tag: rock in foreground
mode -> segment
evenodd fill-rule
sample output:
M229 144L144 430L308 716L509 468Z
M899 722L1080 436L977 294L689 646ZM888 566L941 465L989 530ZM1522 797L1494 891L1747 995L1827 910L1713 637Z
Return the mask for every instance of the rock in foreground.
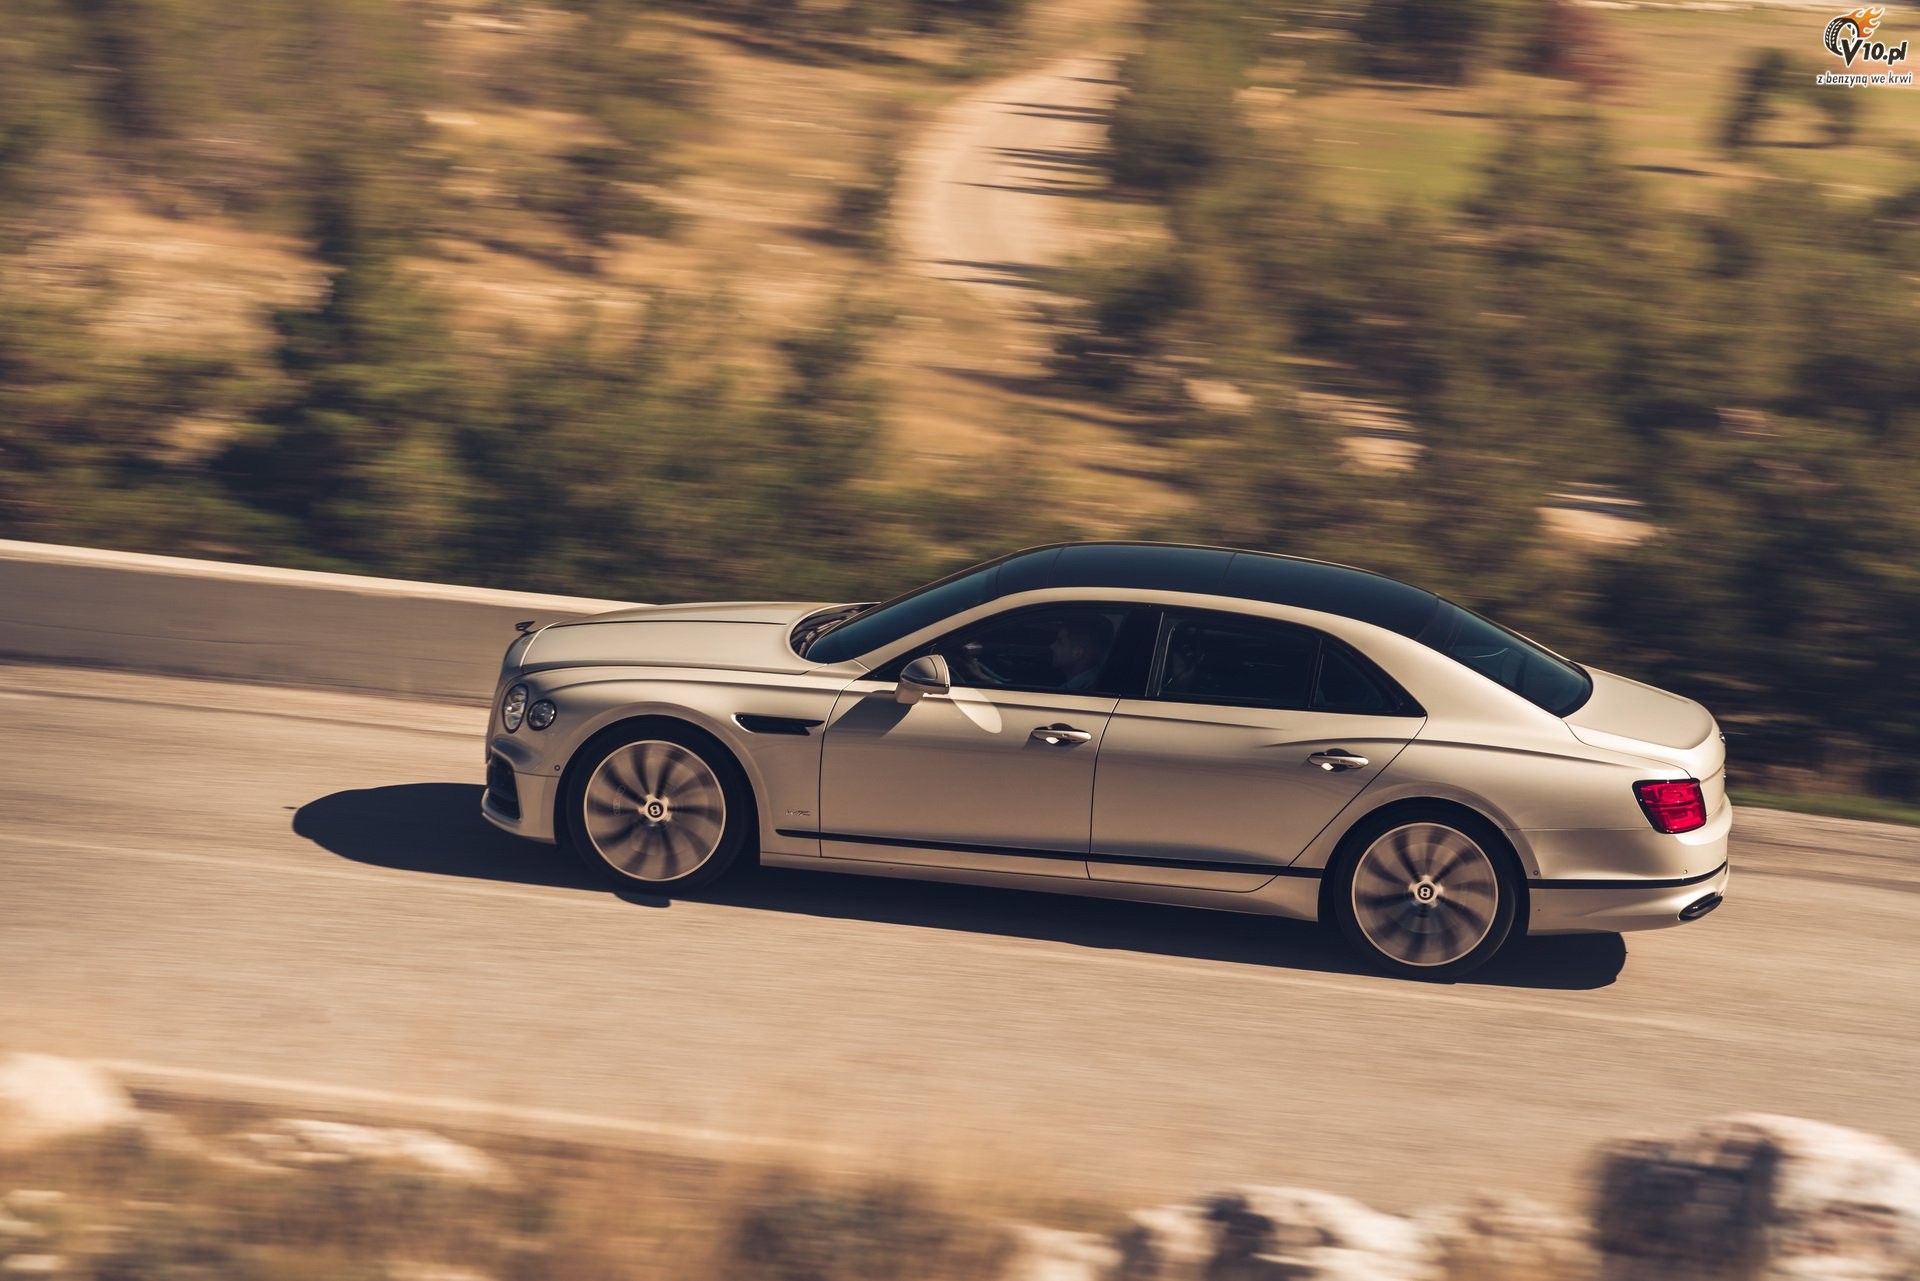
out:
M1628 1139L1601 1148L1592 1226L1606 1281L1626 1281L1655 1276L1676 1281L1904 1281L1920 1273L1920 1162L1884 1139L1835 1126L1787 1117L1751 1114L1712 1122L1676 1139Z
M88 1134L134 1124L138 1114L131 1098L112 1076L88 1063L47 1055L18 1053L0 1060L0 1151L20 1151L56 1139Z

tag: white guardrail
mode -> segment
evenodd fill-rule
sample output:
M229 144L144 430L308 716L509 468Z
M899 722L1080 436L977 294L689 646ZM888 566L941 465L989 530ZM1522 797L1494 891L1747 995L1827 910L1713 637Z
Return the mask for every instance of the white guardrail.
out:
M494 590L0 540L0 658L243 680L357 689L417 697L484 702L488 697L516 621L532 618L543 623L626 607L622 602Z

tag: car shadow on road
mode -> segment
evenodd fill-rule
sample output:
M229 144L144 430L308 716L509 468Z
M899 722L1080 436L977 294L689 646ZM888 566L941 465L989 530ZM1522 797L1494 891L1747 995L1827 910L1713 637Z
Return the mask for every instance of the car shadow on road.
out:
M1043 893L764 867L699 895L702 900L742 908L1056 942L1101 950L1329 973L1365 973L1337 938L1317 925L1275 918ZM405 871L614 894L565 851L511 837L480 818L478 784L421 783L333 793L299 808L293 819L294 832L346 860ZM1627 950L1618 934L1520 939L1490 965L1461 982L1473 986L1583 990L1610 985L1623 968ZM670 907L673 901L653 894L618 892L623 900L648 908Z

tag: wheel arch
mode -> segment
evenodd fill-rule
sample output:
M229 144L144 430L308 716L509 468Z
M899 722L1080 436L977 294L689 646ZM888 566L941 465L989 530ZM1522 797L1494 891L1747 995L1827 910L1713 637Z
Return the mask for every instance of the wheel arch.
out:
M564 841L569 830L565 808L574 781L582 769L590 767L590 758L599 755L599 744L624 741L651 730L668 729L695 740L727 761L744 781L750 811L747 829L751 839L742 852L742 858L758 859L761 833L761 800L754 770L733 746L696 721L662 712L646 712L625 716L597 728L579 743L563 768L553 799L553 817L555 835Z
M1492 814L1458 798L1424 795L1395 798L1366 811L1347 824L1332 848L1320 884L1317 907L1318 920L1333 921L1332 898L1343 878L1343 862L1353 849L1356 834L1370 825L1405 815L1451 816L1472 825L1482 835L1491 837L1495 856L1509 859L1516 889L1515 932L1524 937L1531 913L1527 863L1509 832Z

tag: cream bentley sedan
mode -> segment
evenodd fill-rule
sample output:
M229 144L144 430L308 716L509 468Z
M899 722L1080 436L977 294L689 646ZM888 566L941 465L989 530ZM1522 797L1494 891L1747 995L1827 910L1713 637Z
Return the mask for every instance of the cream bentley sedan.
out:
M1729 878L1723 738L1711 714L1691 700L1573 663L1435 594L1371 572L1313 560L1209 547L1138 543L1080 543L1022 550L878 604L730 603L643 607L524 630L507 651L488 730L486 819L531 840L567 843L614 881L663 893L693 892L747 862L1073 893L1336 922L1361 955L1389 973L1457 977L1486 962L1514 935L1640 930L1694 921L1719 906Z

